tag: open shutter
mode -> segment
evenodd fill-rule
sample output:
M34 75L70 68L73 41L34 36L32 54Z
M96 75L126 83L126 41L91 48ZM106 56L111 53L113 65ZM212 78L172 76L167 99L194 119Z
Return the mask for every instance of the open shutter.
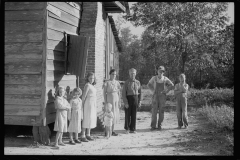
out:
M68 67L67 72L71 74L76 75L78 80L84 78L86 71L86 65L88 53L88 51L89 37L78 36L74 35L68 35L69 37L68 56ZM77 86L79 87L79 85L77 82Z

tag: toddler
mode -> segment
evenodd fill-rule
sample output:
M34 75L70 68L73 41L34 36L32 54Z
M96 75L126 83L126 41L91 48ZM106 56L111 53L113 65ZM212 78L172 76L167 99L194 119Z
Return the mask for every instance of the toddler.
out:
M108 103L106 105L106 110L104 114L104 122L106 137L107 139L111 137L112 133L112 127L113 123L114 115L112 111L112 104Z

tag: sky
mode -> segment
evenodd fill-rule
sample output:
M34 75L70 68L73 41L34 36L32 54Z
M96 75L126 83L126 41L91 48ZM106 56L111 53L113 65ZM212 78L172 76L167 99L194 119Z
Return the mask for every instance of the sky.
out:
M144 30L144 27L138 26L140 27L135 27L129 22L124 23L126 24L121 25L121 27L129 27L131 31L131 32L133 35L137 35L140 39L140 37ZM229 2L227 13L230 18L229 24L233 22L234 24L234 4L232 1L230 4ZM117 20L117 16L120 14L111 14L113 15L113 19L116 21ZM131 7L134 3L137 3L135 2L128 2L129 6L130 9ZM130 11L131 13L131 10Z

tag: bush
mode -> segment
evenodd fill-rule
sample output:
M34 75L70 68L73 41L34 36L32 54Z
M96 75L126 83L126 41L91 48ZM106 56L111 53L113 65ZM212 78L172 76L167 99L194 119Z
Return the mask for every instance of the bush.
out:
M226 129L232 131L234 130L234 112L233 108L226 105L217 106L215 105L211 106L207 105L205 106L204 106L200 109L200 113L208 119L210 123L217 127L217 128Z
M235 105L233 104L234 96L233 89L225 89L219 88L221 89L216 88L214 89L204 89L200 90L192 89L189 90L188 97L189 101L191 101L197 105L202 106L207 104L210 105L224 105L222 104L228 105L232 107Z

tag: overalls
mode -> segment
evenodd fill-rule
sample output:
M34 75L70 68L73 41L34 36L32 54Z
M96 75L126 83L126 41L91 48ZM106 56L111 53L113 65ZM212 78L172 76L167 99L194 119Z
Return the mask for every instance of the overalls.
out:
M176 96L177 104L176 108L177 112L178 126L183 126L184 123L184 126L188 126L188 122L187 109L187 93L180 93Z
M162 92L164 89L164 84L166 83L162 82L164 83L157 83L156 81L156 86L155 91L153 95L152 104L152 115L151 126L152 128L156 128L157 118L157 113L159 109L158 129L160 127L161 127L164 117L164 110L166 99L166 94L163 94Z

